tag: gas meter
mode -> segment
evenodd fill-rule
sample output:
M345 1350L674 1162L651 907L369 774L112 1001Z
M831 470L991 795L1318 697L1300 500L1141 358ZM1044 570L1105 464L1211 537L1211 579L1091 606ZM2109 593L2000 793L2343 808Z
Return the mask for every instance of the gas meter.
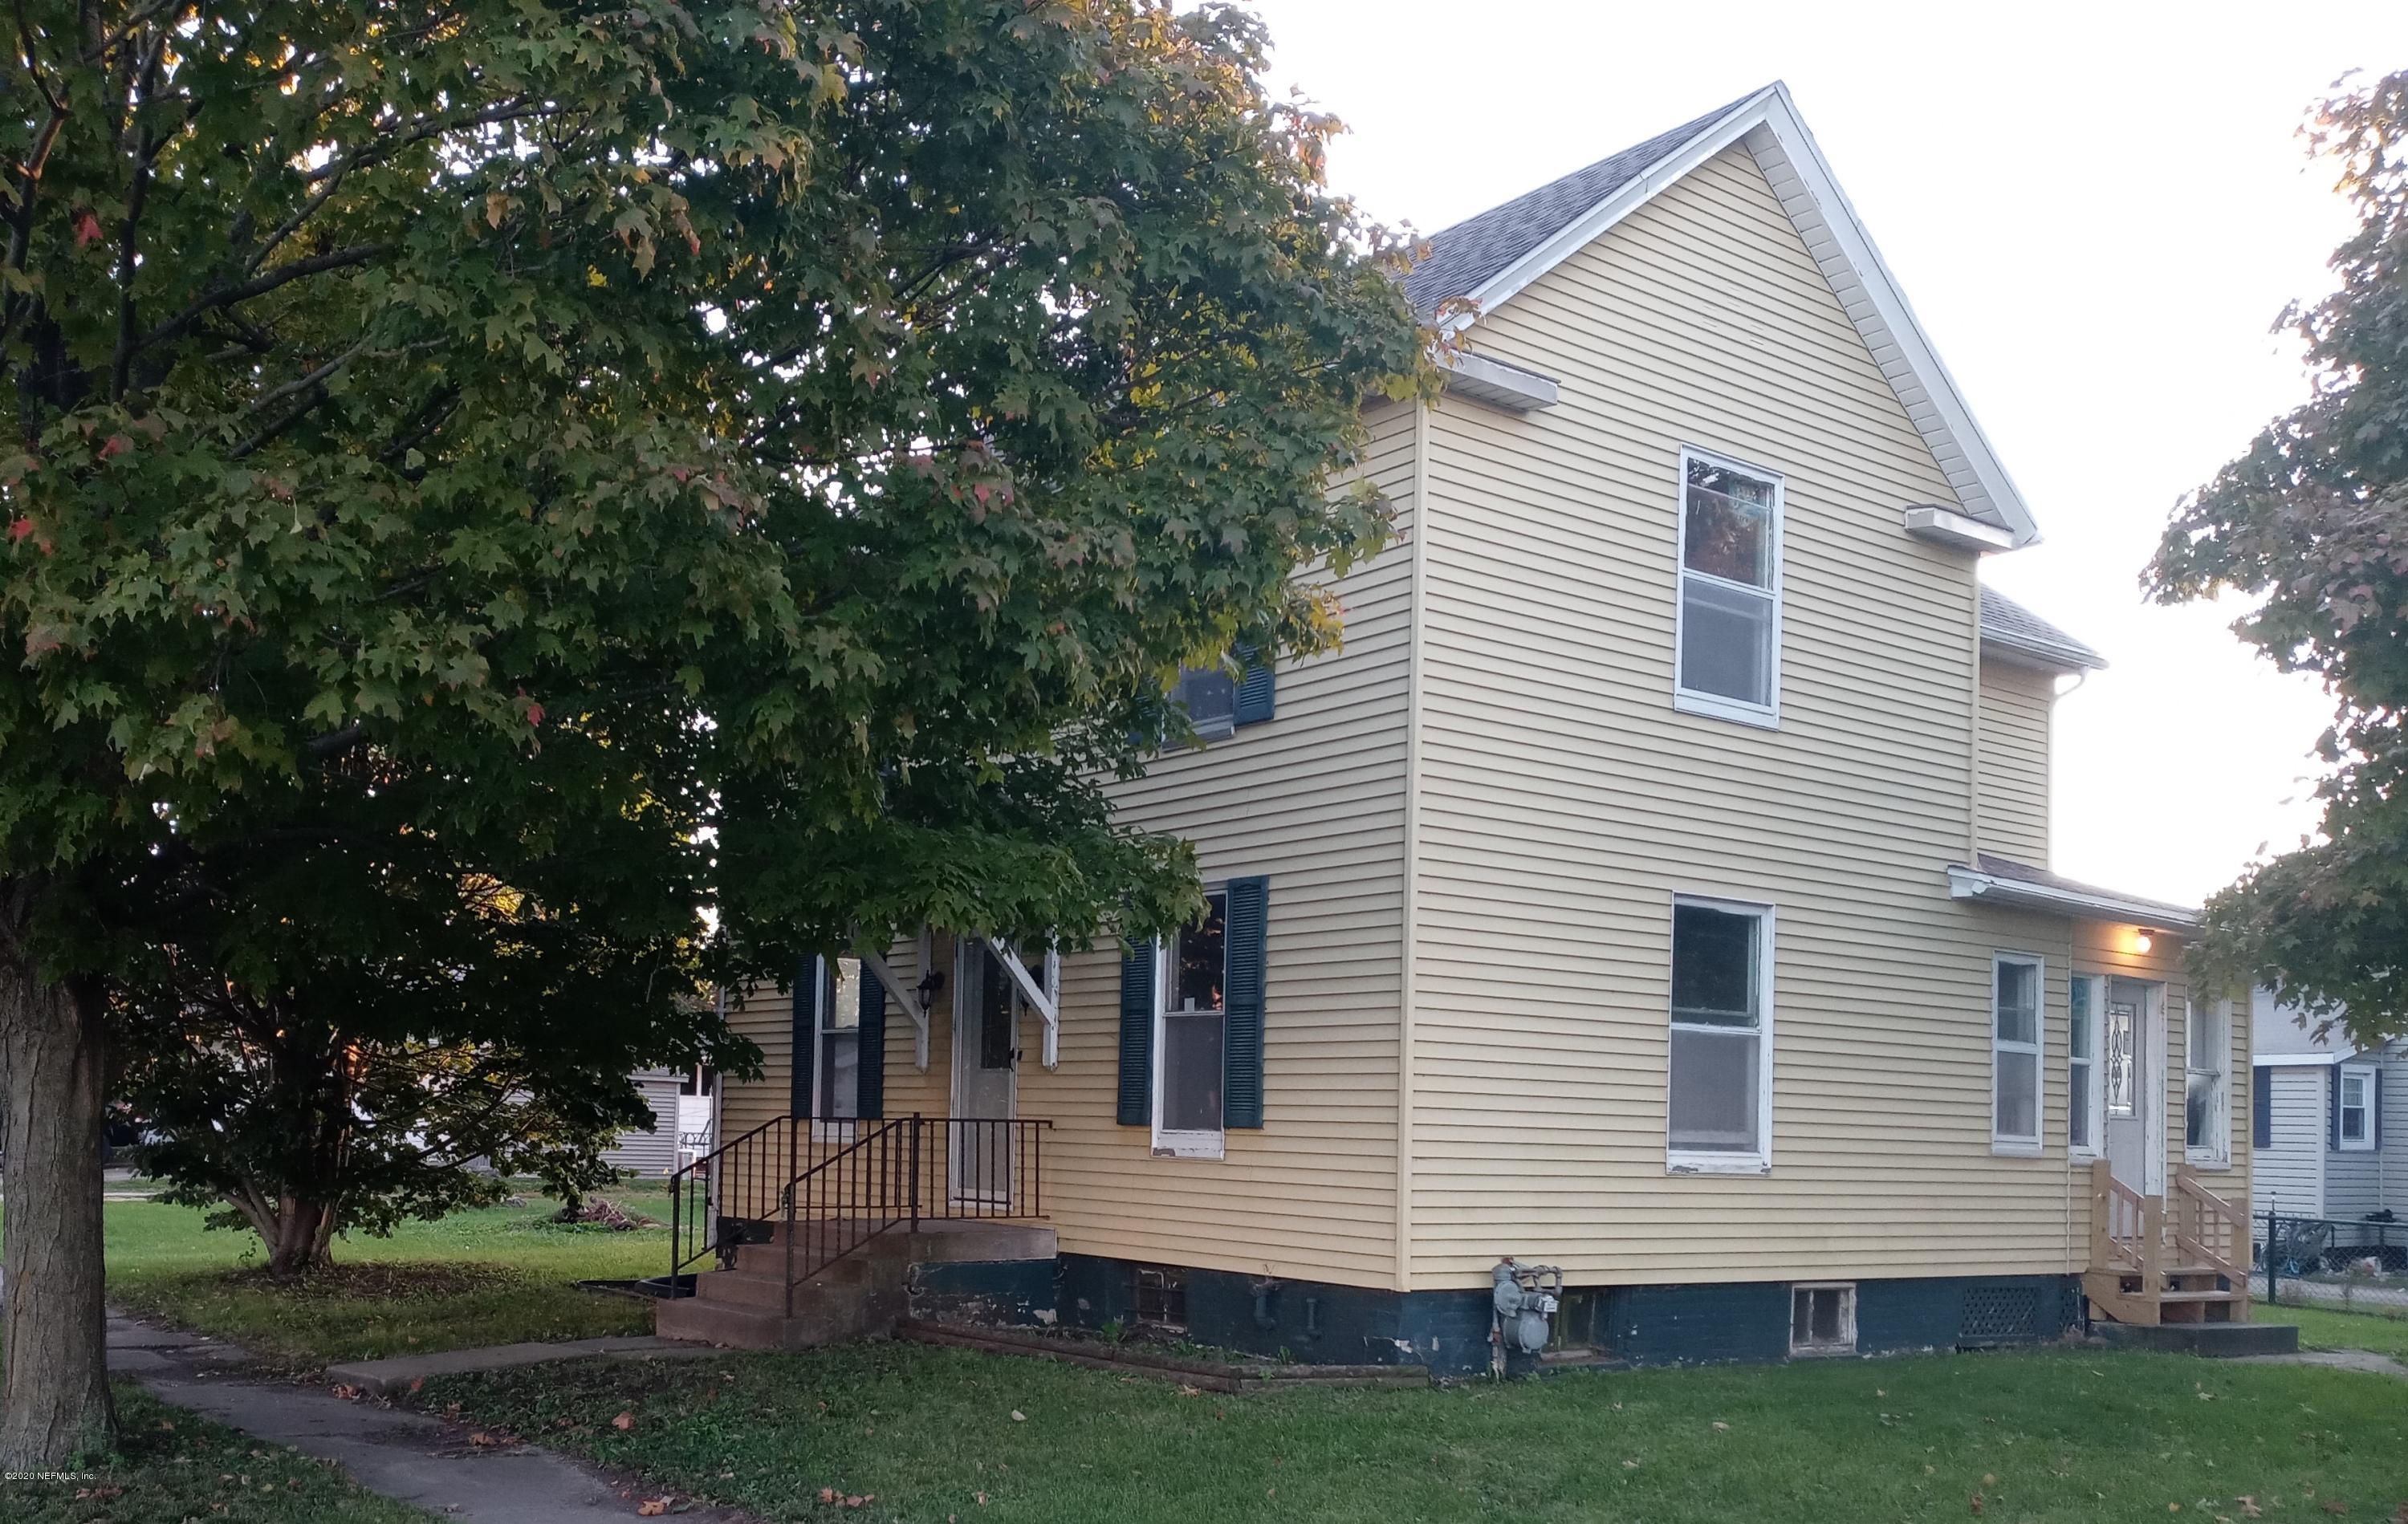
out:
M1564 1278L1558 1266L1520 1266L1509 1256L1498 1263L1494 1272L1492 1344L1494 1347L1493 1368L1498 1375L1503 1373L1508 1353L1535 1354L1546 1346L1552 1335L1551 1320L1559 1308Z

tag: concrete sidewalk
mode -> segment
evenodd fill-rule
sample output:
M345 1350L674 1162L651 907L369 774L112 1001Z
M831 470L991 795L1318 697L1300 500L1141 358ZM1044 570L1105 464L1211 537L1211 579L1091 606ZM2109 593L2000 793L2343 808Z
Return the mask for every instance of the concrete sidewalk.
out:
M503 1524L584 1524L633 1517L641 1499L665 1495L658 1489L638 1488L533 1445L477 1445L473 1428L375 1402L339 1399L327 1389L251 1378L229 1371L248 1360L240 1347L192 1334L158 1330L113 1315L108 1325L111 1369L140 1383L164 1401L198 1412L266 1442L288 1446L342 1465L364 1488L446 1518ZM696 1508L675 1517L721 1524L748 1524L748 1516L733 1510Z
M418 1381L437 1376L487 1372L564 1360L603 1357L649 1360L687 1359L724 1353L714 1346L649 1334L546 1343L525 1343L351 1362L328 1367L324 1374L327 1384L355 1387L371 1397L407 1394Z

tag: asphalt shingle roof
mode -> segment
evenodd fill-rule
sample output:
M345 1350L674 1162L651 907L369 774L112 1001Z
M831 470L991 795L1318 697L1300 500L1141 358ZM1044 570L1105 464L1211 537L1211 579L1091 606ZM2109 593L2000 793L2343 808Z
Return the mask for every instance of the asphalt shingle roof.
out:
M2090 669L2103 668L2107 663L2100 652L1985 585L1980 587L1980 622L1984 640L1996 642L2037 655L2060 659L2075 666Z
M2166 919L2179 923L2196 923L2200 912L2198 907L2176 904L2089 885L2021 862L1986 853L1978 854L1974 864L1982 874L2090 897L2122 901L2139 909L2159 911Z
M1706 114L1445 229L1430 237L1431 252L1410 272L1406 289L1417 308L1426 313L1446 298L1469 294L1621 190L1661 159L1762 93L1756 90Z

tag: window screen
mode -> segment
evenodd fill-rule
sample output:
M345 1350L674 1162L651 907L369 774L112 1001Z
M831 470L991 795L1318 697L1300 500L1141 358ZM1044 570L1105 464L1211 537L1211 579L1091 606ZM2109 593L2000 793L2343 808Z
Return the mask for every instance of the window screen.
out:
M1776 602L1780 497L1778 480L1705 458L1684 457L1678 685L1683 691L1769 709L1774 703L1773 674L1778 635Z
M1173 943L1163 1016L1161 1070L1161 1126L1167 1132L1220 1132L1224 1121L1226 958L1226 893L1209 894L1207 914L1201 921L1180 932Z
M1676 901L1673 910L1668 1141L1671 1150L1761 1154L1764 1043L1762 1003L1763 913Z

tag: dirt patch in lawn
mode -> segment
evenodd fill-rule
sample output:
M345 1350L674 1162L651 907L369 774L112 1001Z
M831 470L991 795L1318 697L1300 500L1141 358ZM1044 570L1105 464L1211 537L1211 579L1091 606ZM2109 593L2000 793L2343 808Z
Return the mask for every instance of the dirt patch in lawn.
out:
M290 1281L279 1281L259 1267L228 1271L213 1279L229 1289L279 1296L298 1302L439 1300L526 1286L534 1278L512 1267L479 1262L438 1262L364 1261L331 1265Z

